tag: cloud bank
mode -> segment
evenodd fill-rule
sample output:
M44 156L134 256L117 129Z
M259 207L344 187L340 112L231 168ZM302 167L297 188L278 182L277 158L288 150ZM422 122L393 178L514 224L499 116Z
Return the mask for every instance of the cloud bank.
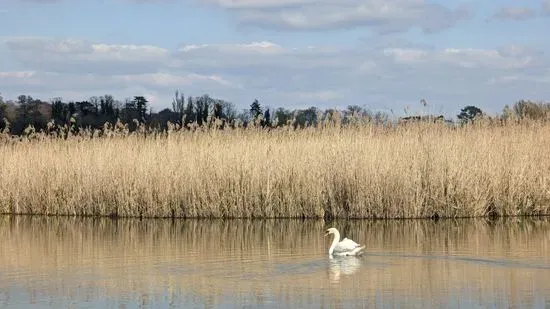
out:
M243 24L261 27L288 30L322 30L347 29L357 27L368 27L379 33L402 32L415 28L419 28L428 33L440 31L451 27L460 21L471 17L472 13L468 6L462 5L452 8L435 3L418 0L397 0L391 1L377 0L238 0L201 0L204 2L227 10L236 16L239 21Z
M445 48L441 49L392 45L367 48L319 47L295 48L267 41L232 44L183 44L173 50L151 45L117 45L74 39L57 39L38 37L16 37L2 42L10 57L19 63L23 70L0 72L0 82L13 98L19 94L31 94L45 99L55 96L85 98L90 95L112 94L120 99L136 94L145 94L153 98L153 107L158 110L170 105L172 95L177 88L186 94L199 95L206 93L229 100L241 107L246 107L256 98L269 106L304 107L315 105L321 107L345 107L351 103L400 112L407 105L415 105L422 98L427 100L434 112L452 114L466 104L483 105L496 102L501 106L512 103L518 94L550 96L550 60L543 52L516 45L504 46L498 49ZM537 89L528 94L520 89ZM472 103L471 98L479 100Z
M492 18L499 20L525 20L530 19L536 16L536 12L532 9L527 7L503 7L494 14Z

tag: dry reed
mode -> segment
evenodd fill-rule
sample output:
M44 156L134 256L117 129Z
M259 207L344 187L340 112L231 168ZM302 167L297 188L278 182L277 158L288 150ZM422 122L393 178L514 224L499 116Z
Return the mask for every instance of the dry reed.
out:
M366 124L354 125L344 128L331 125L300 130L284 128L271 130L247 129L216 130L199 128L155 135L131 134L124 136L110 134L97 138L46 138L1 143L0 148L0 213L23 214L163 217L284 217L393 218L545 215L550 213L550 124L532 123L496 125L483 123L457 128L438 123L388 127Z

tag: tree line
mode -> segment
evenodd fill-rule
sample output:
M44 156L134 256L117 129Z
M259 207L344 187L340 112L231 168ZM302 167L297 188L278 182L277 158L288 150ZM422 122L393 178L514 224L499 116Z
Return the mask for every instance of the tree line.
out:
M383 122L388 120L388 115L380 112L373 113L362 107L355 105L350 106L343 112L332 109L322 110L314 106L304 109L266 108L256 99L250 104L249 108L239 111L233 103L220 99L214 98L207 94L198 97L188 96L176 91L170 108L163 109L158 112L153 111L147 99L143 96L136 96L119 101L111 95L94 96L84 101L74 101L64 102L62 98L57 97L47 101L35 98L29 95L19 95L16 100L4 100L0 95L0 129L7 130L13 135L23 134L30 126L36 131L44 130L50 126L67 126L76 131L83 129L100 129L107 123L113 124L119 121L128 125L130 131L136 130L142 124L150 128L166 129L170 123L181 127L188 128L195 126L201 126L215 122L222 127L240 125L246 127L252 124L267 128L291 125L297 128L316 124L323 119L339 116L343 117L343 121L351 121L351 117L362 117L374 121Z
M74 131L85 129L100 129L106 125L121 122L127 124L130 131L136 130L140 125L163 130L170 124L187 128L215 123L220 127L241 125L246 127L252 124L266 128L277 127L288 125L299 128L315 125L322 121L331 120L346 124L356 121L365 121L377 123L388 123L391 119L390 114L383 112L374 112L357 105L350 105L344 110L329 109L323 110L313 106L305 109L264 108L256 98L247 109L238 111L232 103L221 99L214 98L206 94L197 97L187 96L176 90L171 108L166 108L158 112L153 111L147 99L143 96L136 96L119 101L111 95L93 96L87 100L64 102L62 98L56 97L46 102L28 95L19 95L16 100L5 100L0 95L0 129L13 135L22 135L27 130L43 131L52 126L67 127ZM498 119L521 119L550 120L550 104L521 100L510 107L506 105ZM471 122L480 117L487 117L477 106L468 105L461 110L457 117L460 123ZM449 121L440 116L426 115L402 117L399 121L415 121L427 119Z

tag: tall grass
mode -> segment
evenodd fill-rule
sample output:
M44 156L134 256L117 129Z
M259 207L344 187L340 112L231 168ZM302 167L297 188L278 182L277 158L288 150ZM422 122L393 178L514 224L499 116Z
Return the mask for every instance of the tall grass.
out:
M387 127L365 124L346 127L330 126L293 130L287 128L270 130L250 129L214 130L201 128L158 135L135 134L115 135L96 138L74 137L68 139L54 138L4 142L0 146L0 212L18 214L131 216L152 217L288 217L389 218L539 215L550 213L550 124L530 123L497 125L481 124L457 128L434 123Z

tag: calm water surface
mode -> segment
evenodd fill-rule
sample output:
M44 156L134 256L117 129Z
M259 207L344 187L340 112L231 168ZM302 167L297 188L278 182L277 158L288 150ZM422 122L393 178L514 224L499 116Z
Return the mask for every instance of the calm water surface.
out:
M465 220L341 221L336 222L280 220L127 220L0 216L0 308L550 308L550 219ZM327 252L331 238L323 236L324 229L336 226L343 235L368 246L365 256L329 259Z

